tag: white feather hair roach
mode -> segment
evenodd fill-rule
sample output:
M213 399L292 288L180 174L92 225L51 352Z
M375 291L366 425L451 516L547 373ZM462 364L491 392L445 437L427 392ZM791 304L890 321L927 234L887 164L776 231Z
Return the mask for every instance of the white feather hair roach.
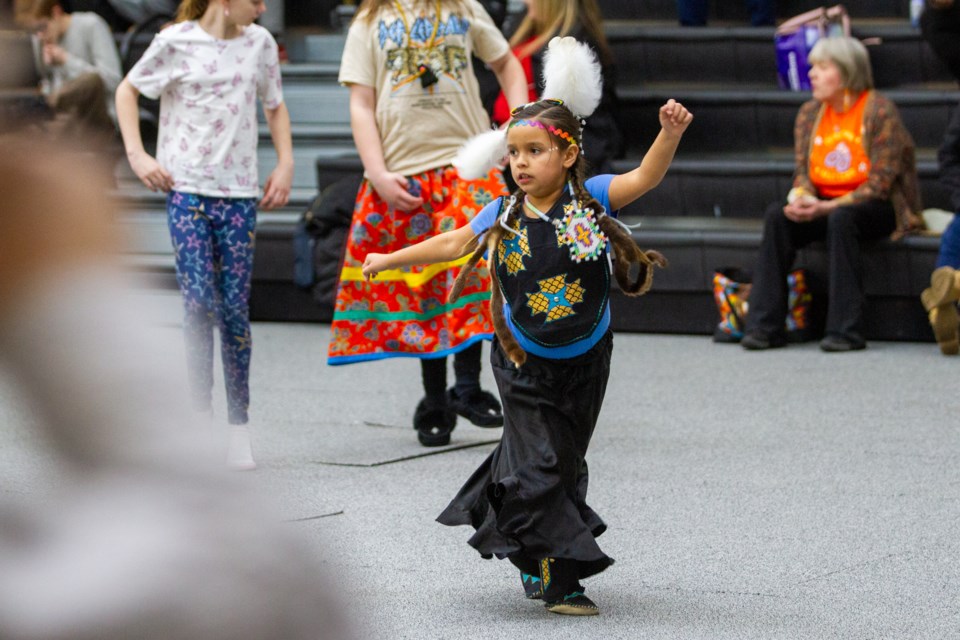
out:
M562 100L575 116L585 118L592 114L599 104L602 91L602 78L601 67L595 53L587 44L579 42L574 37L554 37L550 42L544 57L542 74L544 82L543 98L554 98Z
M502 160L507 154L506 131L501 129L495 129L472 137L461 147L452 163L457 170L460 177L467 180L479 179L487 176L492 168L500 164Z

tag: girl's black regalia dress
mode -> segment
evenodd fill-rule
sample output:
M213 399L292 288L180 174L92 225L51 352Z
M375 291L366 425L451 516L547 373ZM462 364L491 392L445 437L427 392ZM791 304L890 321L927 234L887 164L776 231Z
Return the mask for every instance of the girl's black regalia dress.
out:
M588 472L585 456L600 411L608 379L612 342L609 326L608 297L611 277L603 239L592 217L584 220L567 191L546 215L552 222L521 215L511 223L514 233L505 233L493 258L497 282L510 309L504 308L513 334L527 349L527 360L520 368L514 367L495 340L490 358L503 403L504 429L500 444L474 473L437 520L444 525L471 525L477 530L468 542L485 557L509 558L522 572L550 580L542 575L542 560L549 559L560 596L577 587L578 580L604 570L614 561L603 553L595 540L607 527L587 503ZM531 354L530 344L562 351L597 336L601 338L584 353L563 360ZM577 263L572 256L572 235L593 246L593 255ZM550 224L566 218L567 224Z

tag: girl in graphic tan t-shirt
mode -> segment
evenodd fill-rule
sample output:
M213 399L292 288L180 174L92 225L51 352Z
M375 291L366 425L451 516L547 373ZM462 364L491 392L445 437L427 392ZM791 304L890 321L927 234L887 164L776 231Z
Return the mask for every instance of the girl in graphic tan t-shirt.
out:
M468 223L482 207L505 191L499 169L478 180L462 180L450 163L464 141L492 126L482 107L471 60L474 54L491 66L512 105L526 101L526 86L523 71L502 35L477 0L364 0L348 33L339 78L350 90L350 112L354 138L366 172L359 191L338 290L328 363L343 364L400 356L420 358L425 395L416 408L413 422L423 446L447 445L458 413L480 427L497 427L503 423L498 401L479 385L481 341L492 337L493 329L487 305L489 286L487 277L474 277L457 303L447 302L447 293L459 271L461 261L385 273L375 282L366 282L360 270L365 255L371 251L390 252ZM455 354L456 385L446 390L446 357Z

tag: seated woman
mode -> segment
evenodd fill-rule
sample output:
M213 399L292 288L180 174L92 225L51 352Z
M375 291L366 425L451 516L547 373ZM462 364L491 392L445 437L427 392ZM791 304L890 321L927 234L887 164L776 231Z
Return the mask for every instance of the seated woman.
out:
M534 79L542 77L542 57L548 43L554 36L572 36L578 40L587 43L596 54L601 65L603 84L600 104L583 131L584 152L588 175L614 172L609 161L622 155L622 138L617 121L616 77L614 59L604 34L601 13L596 0L523 0L528 11L510 39L510 45L524 69L528 85L529 101L539 100L542 87L537 85ZM504 95L500 93L492 109L492 118L498 125L510 121L510 108Z
M865 349L862 331L864 298L860 254L860 242L889 236L898 237L923 225L918 215L921 207L913 141L892 102L874 91L869 56L861 42L849 37L821 38L809 55L813 99L801 106L795 125L795 178L785 206L777 202L767 210L742 347L751 351L783 346L788 342L783 328L787 309L787 276L798 249L816 240L825 240L829 258L829 293L826 334L819 346L828 353Z

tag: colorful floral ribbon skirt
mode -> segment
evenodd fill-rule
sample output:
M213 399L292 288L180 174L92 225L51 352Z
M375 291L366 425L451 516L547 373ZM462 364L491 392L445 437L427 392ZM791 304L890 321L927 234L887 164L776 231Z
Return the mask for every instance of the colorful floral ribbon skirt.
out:
M471 274L460 298L454 303L447 302L448 294L466 258L453 262L381 272L372 282L365 281L360 268L367 253L389 253L467 224L484 206L506 191L498 169L482 180L462 181L451 166L410 177L412 190L419 191L425 201L422 208L409 212L391 210L366 179L362 184L358 196L340 278L327 363L334 365L401 356L427 358L440 357L457 352L482 339L490 339L494 333L489 311L490 278L486 267L479 267Z

